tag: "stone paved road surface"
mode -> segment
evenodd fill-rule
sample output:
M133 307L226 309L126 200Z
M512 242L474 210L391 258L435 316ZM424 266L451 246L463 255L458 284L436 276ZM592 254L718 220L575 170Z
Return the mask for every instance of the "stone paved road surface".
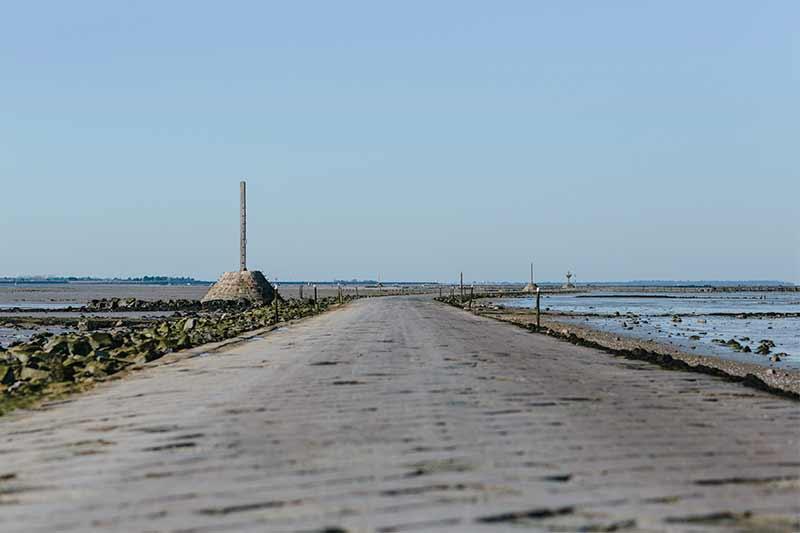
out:
M664 370L534 334L421 298L412 297L365 300L217 353L143 371L79 397L0 420L0 531L267 531L271 532L518 531L791 531L800 528L800 404L708 376Z

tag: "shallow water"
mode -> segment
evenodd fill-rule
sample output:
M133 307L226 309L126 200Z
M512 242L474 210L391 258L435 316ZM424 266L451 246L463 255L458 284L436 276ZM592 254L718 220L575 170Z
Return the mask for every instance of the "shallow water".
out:
M53 334L60 334L71 330L71 328L56 326L41 326L34 329L24 328L12 328L0 326L0 346L6 347L15 342L26 342L34 335L38 333L49 332Z
M62 303L52 302L35 302L13 303L6 303L0 302L0 310L8 310L16 308L25 309L61 309L71 306L68 304L66 305ZM73 305L73 307L81 307L78 305Z
M786 368L800 368L800 317L777 317L745 316L744 313L800 313L800 294L785 292L766 293L762 292L735 292L692 294L680 293L648 294L596 293L561 295L542 295L541 309L582 315L563 320L579 323L608 332L671 344L687 352L716 356L749 363ZM741 352L714 342L718 340L726 341L733 338L754 352L762 339L770 339L776 344L769 355ZM532 308L535 304L534 298L509 298L492 301L507 307ZM781 362L772 362L770 356L780 354ZM680 316L680 322L673 322L674 315ZM723 316L714 316L715 312L728 314Z

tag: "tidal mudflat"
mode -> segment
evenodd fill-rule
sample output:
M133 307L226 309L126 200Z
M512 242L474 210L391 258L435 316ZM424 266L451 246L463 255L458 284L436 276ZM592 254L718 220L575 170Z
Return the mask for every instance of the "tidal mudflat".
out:
M645 293L619 293L604 291L578 294L547 294L542 296L541 307L552 318L565 323L579 325L622 336L662 343L693 353L708 355L741 362L790 369L800 369L800 292L756 292L752 291L687 293L683 292ZM528 309L535 306L533 298L505 298L491 300L494 305L518 309Z
M52 309L84 306L94 299L113 298L133 298L144 300L200 299L208 291L208 285L157 285L114 283L90 283L73 282L69 283L38 283L0 284L0 311L17 307L22 308Z

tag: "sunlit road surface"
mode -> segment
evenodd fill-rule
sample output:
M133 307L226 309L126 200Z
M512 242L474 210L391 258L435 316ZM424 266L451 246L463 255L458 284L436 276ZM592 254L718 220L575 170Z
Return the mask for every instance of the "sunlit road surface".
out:
M35 412L19 412L0 420L0 531L376 531L514 531L527 528L546 531L791 531L800 529L800 404L710 376L667 370L565 343L458 310L420 296L362 300L217 353L150 368Z

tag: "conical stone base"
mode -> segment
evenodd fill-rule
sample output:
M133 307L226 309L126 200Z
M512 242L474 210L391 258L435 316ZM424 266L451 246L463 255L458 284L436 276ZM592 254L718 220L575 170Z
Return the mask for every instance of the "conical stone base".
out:
M528 283L523 289L522 291L528 293L535 293L537 289L537 285L536 284Z
M260 271L241 271L237 272L226 272L221 277L209 290L207 294L203 297L202 302L225 300L232 301L245 300L255 304L268 304L272 302L275 292L273 287Z

